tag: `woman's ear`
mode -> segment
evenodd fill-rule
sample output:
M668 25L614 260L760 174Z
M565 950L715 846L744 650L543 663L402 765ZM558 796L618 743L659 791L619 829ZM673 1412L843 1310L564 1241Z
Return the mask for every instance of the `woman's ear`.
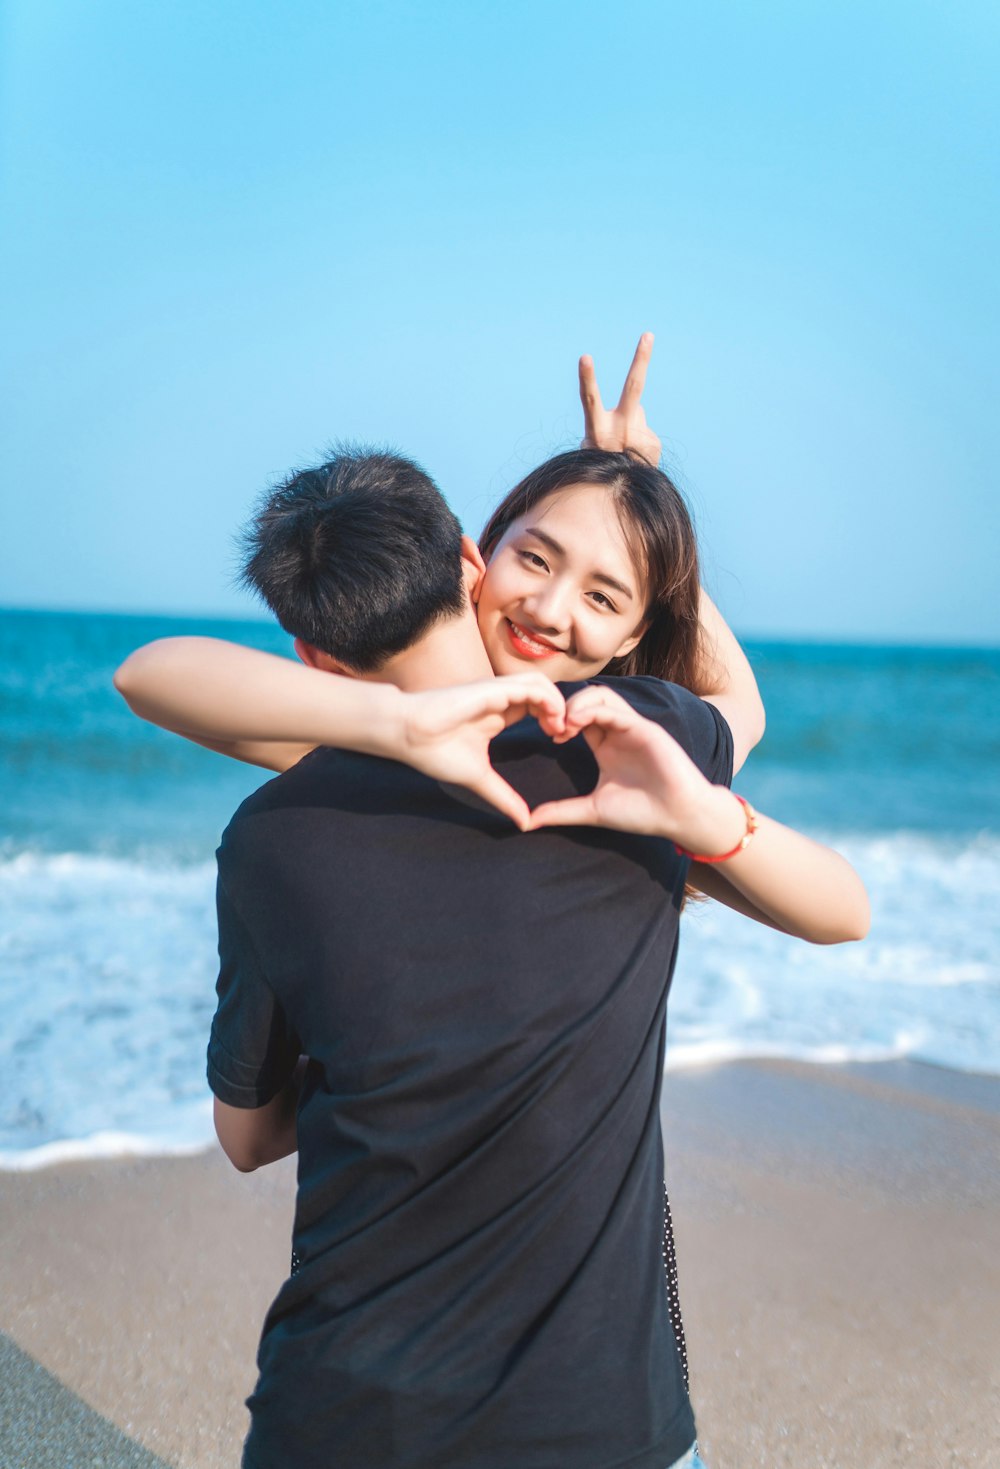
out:
M482 581L486 571L486 564L478 547L471 537L463 534L461 540L462 572L469 599L474 606L478 603Z

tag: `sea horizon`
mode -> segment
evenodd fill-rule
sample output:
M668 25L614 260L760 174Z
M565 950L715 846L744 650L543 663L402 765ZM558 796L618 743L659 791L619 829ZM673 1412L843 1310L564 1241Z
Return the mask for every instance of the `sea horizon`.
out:
M15 609L0 612L0 957L8 1019L0 1047L0 1169L74 1150L175 1152L201 1148L211 1141L211 1103L204 1076L204 1047L215 999L214 849L231 812L268 776L135 720L111 685L114 668L135 646L151 638L196 630L287 653L291 640L266 618ZM995 715L1000 689L1000 652L990 649L746 639L768 710L768 734L739 777L736 788L762 810L831 844L852 860L870 887L873 929L865 943L822 948L790 940L711 903L687 914L669 1009L668 1065L675 1068L753 1058L832 1064L911 1060L970 1074L1000 1076L1000 736Z
M776 631L740 629L734 628L741 643L748 647L813 648L871 651L904 651L936 653L1000 653L1000 638L971 638L965 641L939 640L927 637L860 636L831 633L808 633L797 635ZM228 609L183 610L151 608L147 609L62 606L47 604L0 604L0 616L22 614L43 616L92 617L138 621L162 620L174 623L201 623L247 625L275 628L274 618L265 613L250 611L241 613Z

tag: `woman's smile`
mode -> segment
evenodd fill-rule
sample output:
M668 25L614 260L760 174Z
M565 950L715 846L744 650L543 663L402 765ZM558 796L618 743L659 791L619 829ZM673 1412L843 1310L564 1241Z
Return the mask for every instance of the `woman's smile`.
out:
M545 659L564 651L536 632L506 618L511 643L515 651L522 656L534 659Z

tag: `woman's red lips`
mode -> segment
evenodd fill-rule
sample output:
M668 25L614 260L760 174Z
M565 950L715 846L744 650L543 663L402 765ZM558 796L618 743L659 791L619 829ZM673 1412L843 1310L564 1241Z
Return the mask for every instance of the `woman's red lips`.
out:
M506 618L511 640L516 650L524 656L535 658L542 658L564 651L539 635Z

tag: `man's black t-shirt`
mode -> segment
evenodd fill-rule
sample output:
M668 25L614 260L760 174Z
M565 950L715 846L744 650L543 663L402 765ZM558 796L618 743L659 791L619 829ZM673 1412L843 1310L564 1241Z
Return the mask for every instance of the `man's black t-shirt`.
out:
M690 1447L695 1430L671 1328L662 1259L662 1152L658 1118L665 1012L687 864L667 841L598 829L546 829L524 835L474 796L390 761L321 748L257 792L236 812L219 849L220 978L207 1067L213 1092L231 1106L260 1107L284 1086L301 1051L311 1057L298 1115L298 1188L291 1271L263 1325L245 1464L264 1469L663 1469ZM490 747L495 767L532 805L591 789L594 760L583 739L555 747L527 720L503 733ZM669 731L713 782L731 780L732 739L722 715L683 689L652 679L602 680Z

